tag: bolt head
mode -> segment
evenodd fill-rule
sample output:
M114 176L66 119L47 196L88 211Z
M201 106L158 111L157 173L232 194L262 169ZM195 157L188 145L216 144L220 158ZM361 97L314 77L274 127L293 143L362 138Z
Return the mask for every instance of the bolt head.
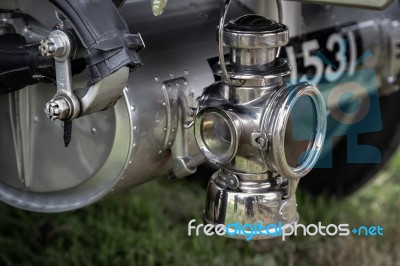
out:
M237 190L239 187L240 183L238 177L234 175L229 175L226 179L226 184L229 189L233 190Z
M48 117L49 118L54 121L57 120L67 121L71 115L72 111L69 103L68 100L63 97L59 97L59 98L52 99L51 101L47 103L45 108L45 112Z
M40 44L39 49L42 55L48 57L60 57L64 56L66 51L64 42L62 38L58 36L57 36L50 38L45 38L47 39L41 41Z

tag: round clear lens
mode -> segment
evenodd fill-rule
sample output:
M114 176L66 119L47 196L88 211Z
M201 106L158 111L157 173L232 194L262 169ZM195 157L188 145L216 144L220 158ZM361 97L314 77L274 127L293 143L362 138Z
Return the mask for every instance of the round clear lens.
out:
M203 141L208 150L213 154L218 156L222 156L229 152L231 146L232 140L232 133L226 120L220 115L216 113L208 113L203 119L201 125L201 132Z
M290 116L286 125L285 138L284 142L286 159L290 167L297 167L304 163L304 162L310 154L313 143L315 139L317 127L317 114L314 102L310 96L305 95L300 97L296 102L291 111Z

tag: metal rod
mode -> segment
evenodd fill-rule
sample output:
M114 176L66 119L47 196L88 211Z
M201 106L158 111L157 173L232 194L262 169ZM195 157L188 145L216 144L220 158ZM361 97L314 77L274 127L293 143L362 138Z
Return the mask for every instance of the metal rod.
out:
M226 16L230 5L231 0L226 0L224 6L223 11L221 15L219 26L219 38L218 42L219 46L218 48L219 58L222 74L222 78L229 84L231 84L231 80L227 71L225 61L224 55L223 38L223 33Z
M282 4L281 0L276 0L278 13L278 19L279 23L283 24L283 11ZM279 57L281 51L281 47L278 47L276 57Z

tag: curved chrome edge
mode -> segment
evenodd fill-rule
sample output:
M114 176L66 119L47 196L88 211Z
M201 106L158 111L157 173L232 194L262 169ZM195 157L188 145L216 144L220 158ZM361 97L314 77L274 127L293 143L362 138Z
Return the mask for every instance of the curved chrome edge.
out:
M197 143L199 148L208 159L213 163L220 165L224 164L228 162L233 159L237 151L239 144L239 140L241 133L240 127L236 124L240 124L239 119L234 114L230 114L216 107L207 107L200 110L196 116L194 125L194 129L195 139ZM209 150L203 139L202 129L202 124L204 119L206 115L215 113L224 120L228 126L231 136L231 142L229 148L225 154L221 156L220 155L216 155Z
M273 160L266 160L270 168L285 177L293 179L297 179L302 177L309 173L318 160L325 139L326 127L326 109L324 100L318 89L313 85L306 83L301 83L295 86L283 86L270 101L271 104L267 108L263 121L263 128L267 131L269 136L274 136L270 138L271 149L264 152L263 155L266 158L270 158ZM285 147L285 137L286 127L292 110L298 99L303 96L308 96L312 99L316 112L317 118L317 122L314 139L311 146L308 151L308 156L301 165L294 167L290 166L286 160ZM265 121L273 121L270 123Z

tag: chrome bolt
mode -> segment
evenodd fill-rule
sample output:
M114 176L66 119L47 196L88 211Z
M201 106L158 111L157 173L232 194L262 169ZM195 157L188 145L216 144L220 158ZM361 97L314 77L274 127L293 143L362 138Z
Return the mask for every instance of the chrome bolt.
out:
M226 179L226 185L227 185L229 189L233 190L237 190L239 187L239 180L237 176L233 175L229 175Z
M256 141L258 144L260 148L261 149L266 147L267 143L266 139L262 137L258 137L256 140Z
M39 49L40 53L44 56L51 57L50 46L51 46L50 41L48 38L46 39L41 41L40 44Z
M251 135L251 145L254 147L256 147L262 150L265 150L268 146L268 139L265 133L256 132L252 132Z
M72 112L71 113L71 108L69 103L67 99L63 97L60 97L55 99L49 100L51 101L47 103L45 108L45 112L48 117L49 118L54 121L57 120L61 120L63 121L68 120Z
M46 38L47 39L41 41L40 43L39 50L43 56L52 57L61 57L65 55L66 49L65 43L62 37L63 36L54 36L56 37Z

